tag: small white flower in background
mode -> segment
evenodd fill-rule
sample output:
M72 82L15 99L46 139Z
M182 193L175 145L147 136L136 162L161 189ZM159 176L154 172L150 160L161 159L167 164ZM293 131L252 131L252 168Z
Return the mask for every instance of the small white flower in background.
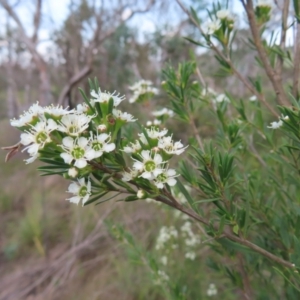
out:
M205 96L209 96L210 95L215 96L217 95L216 90L215 92L212 88L208 87L204 89L203 89L201 93L201 95L205 97Z
M24 160L26 163L27 164L34 162L39 156L39 154L35 154L37 155L30 156L30 158Z
M72 114L68 115L64 115L60 121L59 123L58 130L72 136L79 136L79 134L86 130L89 126L90 120L91 122L92 117L84 114Z
M168 154L174 154L179 155L185 151L185 150L188 146L183 147L185 146L179 141L178 141L174 143L171 136L166 136L168 137L163 136L165 137L160 138L158 142L158 148L162 149L164 151Z
M129 144L122 149L122 151L124 151L126 153L135 153L139 151L140 149L141 151L141 146L138 140L136 140L135 143L130 142L130 144Z
M196 256L195 252L190 251L190 252L185 253L185 258L192 260L195 260Z
M74 166L80 169L85 167L87 165L87 161L91 160L95 158L95 151L91 148L89 144L89 140L84 137L77 138L76 140L70 137L65 137L62 141L63 145L61 145L62 149L66 152L61 153L60 155L63 159L65 163L70 164L71 164L74 159L75 161Z
M27 146L23 151L27 150L27 151L30 155L31 156L36 157L39 150L43 148L46 144L51 142L52 141L50 135L50 134L53 130L57 129L57 125L55 121L51 119L46 120L46 119L43 121L38 122L35 126L31 126L31 129L21 134L21 139L20 143L26 146ZM31 160L27 160L27 163L32 161Z
M153 139L157 139L162 137L166 135L168 131L167 129L164 129L160 131L161 130L154 128L156 127L152 127L149 129L150 128L146 128L147 133L149 137L149 138ZM145 135L143 133L138 135L140 136L140 137Z
M219 103L226 102L230 102L229 98L224 94L219 94L214 100L214 102Z
M83 104L78 104L76 107L76 113L82 114L87 112L89 107L86 103L81 103Z
M158 94L158 89L153 87L152 86L153 83L151 81L147 80L141 80L128 88L134 92L133 96L129 99L129 103L133 103L137 101L140 96L146 94L154 94L154 95Z
M257 101L257 97L258 96L254 95L250 97L249 100L249 101L253 101L251 102L256 101Z
M221 21L218 19L210 21L209 22L205 24L203 28L204 34L210 35L215 33L217 30L221 28Z
M73 167L74 168L70 168L68 171L68 175L73 178L77 177L78 173L78 170L77 169Z
M165 244L171 240L172 239L177 239L178 237L178 232L173 225L169 227L163 226L160 230L156 243L155 249L158 250L164 248Z
M162 256L160 259L160 260L163 265L167 265L168 261L168 257L166 256Z
M112 113L115 118L118 118L126 122L133 122L137 121L137 119L133 119L135 118L130 114L126 112L123 112L119 110L115 109L113 109Z
M281 115L281 119L285 120L285 121L289 120L289 116L285 116Z
M283 121L281 120L277 121L279 122L273 121L275 122L271 122L270 126L267 126L267 127L272 129L276 129L280 128L283 124Z
M129 172L125 172L125 170L122 174L122 180L125 181L125 182L130 181L132 180L138 176L138 171L136 170L132 170Z
M86 204L85 203L89 198L91 194L91 183L89 179L88 179L86 184L85 179L86 178L84 178L78 179L78 182L74 182L69 185L68 190L67 192L70 193L74 194L74 196L70 198L66 199L73 203L78 204L82 199L82 205Z
M142 177L146 179L151 180L155 178L164 171L160 166L163 162L162 156L156 153L155 153L153 157L152 158L152 153L148 150L143 150L140 155L142 161L137 161L139 160L134 159L135 161L133 165L134 170L141 172L141 175L138 177Z
M101 132L105 132L107 130L107 126L105 124L101 124L96 128Z
M10 120L11 126L16 127L22 127L27 125L36 117L40 116L44 114L44 108L40 106L38 102L29 107L28 111L24 111L23 115L20 116L19 119L14 119Z
M223 19L234 20L234 19L229 10L223 9L216 12L216 14L217 18L222 20Z
M90 93L93 98L92 100L95 102L104 103L108 103L110 98L113 98L114 103L114 107L118 106L124 99L125 101L125 96L119 96L120 94L115 95L116 91L112 92L114 93L105 92L101 92L100 88L97 92L93 90Z
M174 186L177 182L175 178L176 177L180 175L177 175L175 170L173 169L167 169L169 170L165 170L154 179L154 183L157 188L162 189L163 189L165 184L167 184L170 186Z
M59 105L55 106L54 105L50 105L50 106L45 107L44 112L54 116L57 117L72 113L74 111L72 110L68 110L67 108L63 108L63 107Z
M104 152L110 152L114 150L115 150L115 144L113 143L109 143L111 139L111 138L110 134L102 133L98 135L98 134L94 136L92 132L90 132L91 137L91 141L90 145L91 147L94 151L94 158L97 158L102 156Z
M210 297L216 295L217 295L217 289L215 285L216 284L211 283L211 285L210 283L207 291L207 295Z
M145 191L143 190L138 190L137 193L137 198L142 199L144 196L145 198Z
M153 115L157 117L161 116L166 115L170 117L173 117L174 116L174 112L172 110L165 108L162 109L157 111L153 111L152 114Z
M148 121L146 122L146 126L153 126L151 125L157 126L161 124L161 121L156 119L154 119L153 123L152 121Z
M157 275L160 277L159 280L164 281L168 281L169 279L169 277L164 271L158 270Z
M257 6L264 6L272 8L273 6L273 1L271 0L257 0Z

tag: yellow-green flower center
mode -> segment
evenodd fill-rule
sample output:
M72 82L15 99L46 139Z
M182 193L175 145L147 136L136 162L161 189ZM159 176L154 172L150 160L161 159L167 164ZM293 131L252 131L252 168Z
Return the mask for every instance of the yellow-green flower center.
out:
M42 144L42 143L46 142L46 141L48 137L47 133L44 131L40 132L36 135L36 141L38 144Z
M83 157L84 157L85 152L84 149L80 148L82 147L77 146L71 151L71 155L76 159L79 159Z
M84 186L80 188L79 193L78 193L80 197L85 197L88 193L87 187L85 186Z
M154 161L147 161L144 165L145 170L148 172L154 171L156 167L156 165Z
M100 142L94 141L92 145L92 149L96 151L101 151L103 146Z
M163 174L159 174L157 177L158 181L163 182L164 182L168 179L167 178L166 174L162 173Z

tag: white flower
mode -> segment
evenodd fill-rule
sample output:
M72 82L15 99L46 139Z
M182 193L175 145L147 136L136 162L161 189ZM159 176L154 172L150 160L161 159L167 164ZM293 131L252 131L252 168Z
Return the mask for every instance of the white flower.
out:
M210 297L211 296L213 296L217 294L217 289L215 285L216 284L211 283L210 285L209 283L209 287L207 291L207 295Z
M195 252L191 251L186 253L185 254L185 258L192 260L195 260L196 256Z
M213 34L221 27L221 23L219 19L214 20L210 21L207 23L206 24L203 29L204 33L205 34L209 35Z
M162 256L160 259L160 260L163 265L167 265L168 261L168 257L166 256Z
M91 92L91 96L95 99L91 99L95 102L104 103L108 103L110 98L113 98L114 103L114 107L118 106L125 98L125 96L119 96L120 94L115 95L116 91L112 92L114 93L105 92L101 92L100 87L97 94L97 92L93 90Z
M142 199L144 196L145 198L145 191L143 190L138 190L137 193L137 198Z
M154 94L154 95L158 94L158 89L155 88L151 86L152 84L152 82L147 80L141 80L128 88L134 92L133 96L129 99L129 103L133 103L137 101L140 96L146 94Z
M68 190L67 192L70 193L74 194L74 196L70 198L66 199L73 203L78 204L82 199L82 205L86 204L85 203L89 198L91 194L91 183L89 179L88 180L86 184L84 177L80 179L78 179L78 183L74 182L69 185Z
M155 153L153 159L152 157L152 153L148 150L143 150L140 155L142 159L142 161L137 161L139 160L134 159L135 161L133 165L134 170L136 170L143 173L138 177L142 177L146 179L151 180L155 178L164 171L161 167L161 165L163 162L161 155Z
M96 128L101 132L103 132L107 130L107 126L105 124L101 124Z
M14 119L10 120L11 126L16 127L21 127L29 124L35 117L42 116L44 113L44 108L40 106L38 102L29 107L28 111L24 111L23 115L20 116L19 119Z
M76 108L76 112L80 114L83 114L87 112L89 107L86 103L81 103L83 104L78 104Z
M64 115L69 114L73 112L73 110L67 110L67 108L63 108L63 107L59 105L55 106L53 105L51 105L47 107L43 110L47 113L56 117L58 117Z
M169 170L165 170L154 179L154 183L157 188L162 189L166 183L170 186L174 186L176 183L176 179L174 178L180 175L176 175L176 171L173 169L167 169Z
M77 177L78 174L78 170L75 168L73 167L68 170L68 175L73 178Z
M276 129L280 128L283 124L283 121L281 120L277 121L279 122L274 121L273 123L272 121L270 125L272 126L267 126L267 127L272 129Z
M216 12L216 14L217 18L222 20L223 19L227 19L231 20L234 18L231 15L230 11L228 10L223 9Z
M203 89L201 93L201 95L205 97L206 96L211 95L215 96L217 95L216 90L215 92L212 88L208 87L204 89Z
M64 132L72 136L79 136L79 134L86 130L89 126L90 120L91 122L92 117L84 114L71 114L69 115L64 115L59 123L58 130L62 132Z
M249 100L250 101L255 102L253 101L257 101L257 97L258 96L254 95L250 97Z
M135 118L130 114L126 112L123 112L119 110L115 109L113 109L112 113L115 118L119 118L120 119L123 121L128 122L133 122L137 121L137 119L133 119Z
M264 6L272 8L273 7L273 3L272 0L257 0L257 6Z
M46 120L46 118L44 121L40 121L34 126L31 125L31 129L25 133L21 133L21 139L20 143L26 146L27 146L23 151L27 150L27 151L30 155L31 156L35 157L40 149L42 149L45 145L46 144L51 142L50 133L57 128L57 125L54 120L50 119ZM27 160L28 164L32 160Z
M173 225L169 227L164 226L160 229L156 243L155 249L158 250L164 248L165 244L171 240L173 239L177 239L178 237L178 232Z
M80 169L85 167L87 165L87 161L91 160L95 158L95 151L87 144L89 144L89 140L84 137L77 138L76 140L70 137L65 137L62 141L63 145L61 146L65 152L60 154L66 164L71 164L74 159L75 161L74 166Z
M136 170L132 170L129 172L123 172L122 175L122 180L126 182L129 181L130 181L138 176L138 171Z
M129 85L129 89L134 91L137 90L141 89L143 87L151 86L153 83L149 80L145 80L143 79L130 86Z
M166 115L170 117L173 117L174 116L174 112L172 110L165 108L162 109L157 111L153 111L152 114L153 115L157 117L161 116Z
M149 138L153 139L157 139L162 137L166 135L168 131L167 129L164 129L161 131L158 129L154 127L149 128L151 129L147 128L146 127L147 134L149 137ZM139 136L141 136L144 134L139 134Z
M224 94L220 94L212 101L219 103L226 102L230 102L229 98Z
M156 119L154 119L153 123L152 121L148 121L146 122L146 126L153 126L151 125L157 126L161 124L161 121Z
M24 160L26 163L27 164L31 163L36 160L39 156L39 154L37 154L33 156L30 156L30 158Z
M139 151L140 149L141 151L141 146L138 140L136 140L135 143L132 143L132 142L123 148L122 151L124 151L126 153L135 153Z
M159 270L157 272L157 277L158 277L154 282L155 285L160 285L164 282L169 280L169 276L163 271Z
M109 143L111 139L111 138L110 134L102 133L93 137L92 131L91 133L90 131L91 137L91 148L94 150L95 154L94 158L97 158L102 156L104 152L110 152L114 150L115 150L115 144L113 143Z
M174 143L171 136L166 136L168 137L163 137L159 139L158 144L158 148L162 149L164 151L168 154L174 154L179 155L185 151L185 149L189 146L184 147L184 145L179 141L178 141Z

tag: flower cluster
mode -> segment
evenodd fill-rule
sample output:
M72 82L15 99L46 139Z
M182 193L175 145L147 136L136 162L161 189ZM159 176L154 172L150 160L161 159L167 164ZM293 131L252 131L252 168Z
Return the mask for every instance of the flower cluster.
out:
M132 91L133 91L133 96L129 99L129 103L142 102L147 100L158 94L158 89L151 86L154 84L151 81L147 80L141 80L128 88Z
M267 126L267 127L272 129L276 129L280 128L283 124L283 120L286 121L290 120L289 119L289 117L288 116L284 116L282 115L279 119L279 121L278 122L274 121L275 122L271 122L270 126Z
M204 25L203 30L204 34L209 36L213 35L222 41L225 42L225 38L227 39L229 34L232 30L235 22L234 17L230 12L231 11L223 9L216 12L214 17L208 22ZM226 41L227 44L227 40Z
M174 169L170 169L168 161L175 155L180 155L187 148L179 141L175 142L172 140L172 136L166 136L168 130L165 129L161 131L155 127L145 128L143 133L139 134L139 139L134 142L129 143L122 149L126 153L131 154L134 162L130 172L124 172L122 180L129 181L136 178L142 178L151 181L157 188L162 189L166 183L167 184L173 187L176 183L176 172Z
M164 116L173 116L173 111L165 108L152 114L161 120L154 121L154 126L143 128L138 140L126 142L120 135L122 126L126 124L137 120L131 114L119 110L118 106L126 98L116 93L102 92L96 79L94 83L90 81L90 97L81 91L85 101L73 109L69 109L54 105L43 107L35 103L17 119L11 120L11 125L18 128L22 132L19 143L30 156L25 161L32 164L37 158L49 165L40 168L46 175L59 174L72 181L67 192L73 194L68 200L73 203L86 205L98 197L101 197L111 190L115 191L115 187L103 177L113 173L114 179L126 181L134 180L138 183L145 183L136 191L123 182L120 187L128 187L127 192L135 199L146 199L151 188L156 194L159 189L163 189L165 185L174 186L178 175L174 169L169 168L169 160L175 155L179 155L186 149L180 141L174 142L171 136L167 136L168 129L159 130L157 127ZM152 93L157 93L156 89L150 87L151 82L142 81L130 88L139 94ZM124 152L130 154L133 160L131 168L127 167L123 156ZM147 181L149 189L144 187Z
M36 103L34 104L17 119L11 120L11 125L21 130L20 144L24 146L23 151L27 151L30 157L24 161L31 163L38 158L45 160L49 163L53 162L52 169L58 169L61 174L68 178L76 180L69 187L68 192L73 194L74 196L68 199L69 201L78 204L82 199L82 205L86 202L92 194L92 186L89 177L91 170L90 161L102 162L107 154L111 153L116 149L116 145L114 141L118 131L125 123L136 121L130 113L120 111L116 108L125 98L113 93L103 92L92 89L90 94L91 98L83 104L79 104L76 109L70 110L61 106L53 106L43 107Z

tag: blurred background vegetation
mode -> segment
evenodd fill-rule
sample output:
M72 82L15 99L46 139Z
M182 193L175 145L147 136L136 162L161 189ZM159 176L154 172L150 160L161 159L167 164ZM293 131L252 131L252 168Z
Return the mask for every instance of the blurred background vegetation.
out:
M65 2L66 12L59 24L53 16L56 12L47 10L47 0L1 1L0 65L0 146L12 145L19 141L19 132L10 126L9 119L17 117L32 104L39 100L41 105L57 104L72 107L81 102L78 86L87 90L87 78L98 77L102 90L113 91L130 96L128 86L140 79L152 80L157 88L162 80L161 70L168 64L175 66L180 62L191 59L196 61L209 87L220 93L229 90L238 97L247 98L251 97L234 78L224 75L213 55L197 48L182 37L187 36L197 40L198 34L174 0L132 1L102 1L102 6L91 0L77 0ZM99 206L78 207L65 201L67 184L58 177L39 177L36 163L25 167L22 154L18 154L8 163L4 163L6 152L0 151L0 299L167 299L163 286L154 283L147 270L147 261L157 260L162 254L155 250L155 242L161 227L177 224L180 228L183 221L170 210L154 204L145 202L125 203L109 202ZM186 259L183 250L172 251L169 258L172 262L169 273L178 286L189 291L185 299L205 299L217 297L224 299L240 299L239 291L234 289L229 281L213 270L209 248L204 244L199 244L194 262ZM256 64L253 53L245 42L250 33L239 23L240 29L233 48L238 68L243 75L257 76L259 68ZM123 107L138 118L142 124L151 119L150 111L169 105L167 96L162 93L146 106L122 103ZM186 138L189 128L182 128L176 120L169 120L176 138L187 144ZM212 1L195 0L184 2L194 7L203 17L206 8L210 7ZM204 137L212 135L207 124L209 117L204 115L197 122ZM134 247L126 247L127 238L120 238L120 232L124 235L134 236ZM211 284L216 284L218 295L207 293ZM141 248L149 256L144 259L136 258ZM112 224L123 224L116 235ZM230 1L238 14L237 1ZM289 76L289 66L285 66L284 76ZM263 85L268 86L267 80L262 76ZM201 240L201 229L197 231ZM226 263L230 263L230 258L226 257Z

